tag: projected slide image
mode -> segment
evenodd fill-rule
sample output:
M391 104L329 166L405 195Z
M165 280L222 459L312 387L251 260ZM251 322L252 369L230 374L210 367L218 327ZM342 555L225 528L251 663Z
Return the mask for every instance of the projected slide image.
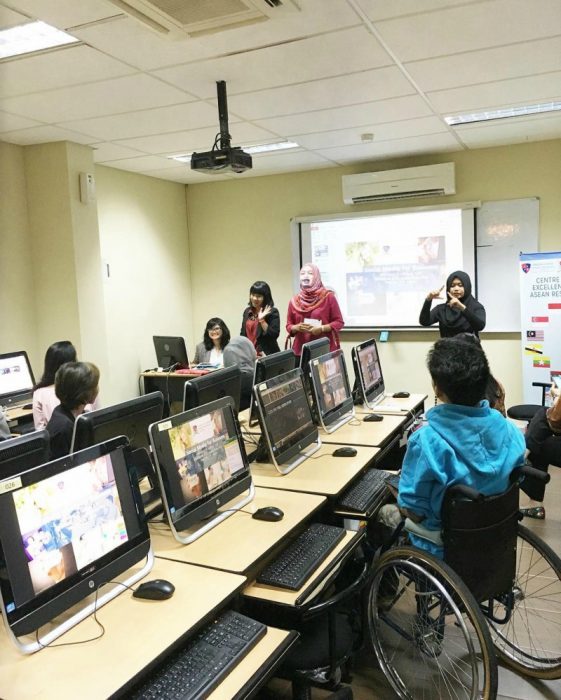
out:
M105 456L15 492L13 496L24 552L28 562L29 574L35 593L39 593L78 571L112 550L128 539L110 458Z

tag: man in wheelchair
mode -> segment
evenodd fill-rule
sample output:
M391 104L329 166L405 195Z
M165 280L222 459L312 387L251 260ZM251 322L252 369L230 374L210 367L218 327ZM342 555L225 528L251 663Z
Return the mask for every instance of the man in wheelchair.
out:
M446 489L455 484L464 484L486 495L501 493L508 489L510 473L524 462L525 443L520 431L497 411L490 408L485 396L490 374L487 358L480 346L451 338L445 338L436 342L429 353L427 363L435 393L441 403L427 412L427 425L413 433L409 440L400 478L397 505L390 504L382 507L377 520L393 530L404 516L410 518L412 531L418 529L424 536L410 532L410 539L413 545L442 558L443 548L439 541L441 526L441 510Z

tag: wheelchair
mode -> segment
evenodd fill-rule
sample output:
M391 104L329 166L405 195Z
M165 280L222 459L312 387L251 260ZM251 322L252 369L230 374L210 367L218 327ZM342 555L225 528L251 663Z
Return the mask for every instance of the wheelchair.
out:
M484 496L469 487L456 485L447 489L442 510L443 532L435 533L405 521L397 530L389 547L375 563L367 610L369 634L379 664L398 697L408 699L445 697L463 699L496 698L498 685L497 659L520 674L544 680L561 679L561 560L549 546L519 522L519 486L524 477L544 478L544 474L525 466L514 471L507 492L494 496ZM444 547L444 561L420 549L398 543L403 537L402 526Z

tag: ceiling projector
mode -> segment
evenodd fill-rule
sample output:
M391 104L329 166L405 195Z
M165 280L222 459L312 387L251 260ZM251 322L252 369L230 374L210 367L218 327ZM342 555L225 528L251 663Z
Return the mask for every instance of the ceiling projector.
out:
M252 157L240 148L231 146L231 137L229 133L226 88L226 81L217 81L217 92L220 132L216 137L214 145L210 151L198 153L194 152L191 157L191 169L210 174L219 174L225 172L242 173L252 168Z

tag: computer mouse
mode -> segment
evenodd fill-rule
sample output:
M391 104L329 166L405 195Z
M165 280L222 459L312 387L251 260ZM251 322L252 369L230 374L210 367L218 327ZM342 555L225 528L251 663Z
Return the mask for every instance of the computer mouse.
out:
M406 391L401 391L397 392L392 395L392 398L408 398L410 395L410 393Z
M274 522L282 520L284 516L284 512L280 508L273 506L266 506L259 509L252 514L252 518L256 519L270 522Z
M338 457L353 457L357 455L357 451L355 448L348 446L344 446L336 449L332 454L333 456Z
M385 416L378 414L372 413L367 415L363 418L363 422L378 422L383 420Z
M133 593L133 597L151 600L164 600L169 598L173 595L175 588L171 582L161 579L154 579L156 580L147 581L141 584Z

